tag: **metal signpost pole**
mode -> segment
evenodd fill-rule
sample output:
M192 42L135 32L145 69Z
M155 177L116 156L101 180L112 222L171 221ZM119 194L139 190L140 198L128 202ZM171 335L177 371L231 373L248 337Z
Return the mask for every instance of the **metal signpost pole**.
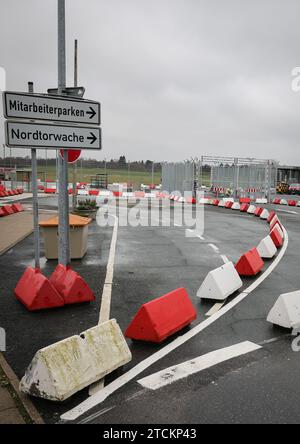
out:
M77 163L76 161L73 165L73 192L72 199L73 213L76 209L77 203L76 189L77 177ZM78 56L78 43L77 39L75 39L74 48L74 87L76 88L78 85L78 62L77 64Z
M58 156L59 180L59 195L58 193L59 204L59 263L66 266L69 264L70 260L69 235L69 206L68 183L68 154L67 150L63 150L64 157ZM65 30L65 0L58 0L58 94L61 95L66 86L66 53Z
M35 264L35 268L38 269L40 268L40 254L39 231L39 219L38 196L38 187L37 183L38 179L37 174L37 153L36 149L32 148L31 150L32 164L32 183L33 205L33 214L34 236L34 246ZM28 81L28 93L34 93L33 87L33 83Z

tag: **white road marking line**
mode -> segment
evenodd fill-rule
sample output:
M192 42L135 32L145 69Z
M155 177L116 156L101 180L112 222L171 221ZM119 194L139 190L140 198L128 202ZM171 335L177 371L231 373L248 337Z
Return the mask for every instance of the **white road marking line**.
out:
M247 341L238 344L214 351L193 359L165 369L137 381L142 386L151 390L156 390L192 375L232 359L261 349L262 347L256 344Z
M223 306L225 304L226 300L225 301L218 303L214 304L214 306L204 315L207 317L209 317L213 315L220 310Z
M292 214L297 214L297 215L300 213L293 211L284 210L280 209L277 209L278 212L282 212Z
M114 392L128 383L152 365L197 335L215 322L236 306L246 298L271 274L281 261L288 247L288 234L283 226L285 237L284 244L279 254L266 271L251 285L243 292L212 316L199 324L186 333L176 339L141 362L108 385L95 395L87 399L74 408L64 413L61 417L64 420L73 421L94 407L100 404L110 396Z
M109 215L115 218L113 233L111 241L109 256L107 266L106 276L102 294L100 311L99 320L99 324L108 321L110 317L111 298L113 281L115 259L117 239L118 227L118 218L113 215ZM103 389L105 380L103 379L89 386L89 396L94 396L98 391Z
M229 262L230 262L226 255L221 255L221 258L225 264Z
M98 412L93 415L92 415L87 418L86 418L79 422L79 424L85 424L94 420L115 408L117 406L111 406L113 407L106 408Z
M110 248L109 257L107 265L106 277L105 279L104 286L102 294L99 320L99 324L107 321L110 319L110 315L111 297L113 280L116 249L118 229L118 218L114 215L115 221L113 232Z
M220 250L219 249L217 246L211 243L207 245L209 245L216 253L219 253Z

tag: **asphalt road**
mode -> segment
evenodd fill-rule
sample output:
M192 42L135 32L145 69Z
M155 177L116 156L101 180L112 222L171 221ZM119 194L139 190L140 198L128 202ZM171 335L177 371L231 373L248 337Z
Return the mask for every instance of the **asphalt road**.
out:
M289 235L289 244L286 254L278 266L262 284L238 305L203 331L152 365L113 394L105 401L82 416L75 422L128 424L137 423L282 423L299 422L298 395L300 386L299 355L291 350L291 338L285 330L275 328L266 322L267 314L279 295L299 288L299 222L300 212L298 208L275 207ZM214 304L200 302L195 294L208 272L224 263L224 255L235 263L242 254L258 244L261 239L268 234L268 225L255 217L238 212L205 206L205 227L203 238L186 238L185 227L119 227L112 301L111 315L117 319L123 331L142 304L179 287L185 287L197 310L198 319L176 337L182 335L206 319L205 314ZM74 261L73 266L89 283L97 295L97 303L30 314L14 299L12 290L25 267L32 264L32 241L31 237L0 258L1 269L6 270L6 279L1 281L0 311L6 314L0 325L7 329L8 343L6 357L18 376L22 377L27 366L38 349L95 325L98 319L101 295L112 231L111 227L100 228L95 222L91 227L89 251L82 263ZM260 350L221 364L155 391L145 389L137 383L138 379L218 349L242 342L249 341L263 345ZM47 422L57 422L62 414L89 397L86 389L62 404L33 400L36 406ZM133 355L132 362L107 377L106 385L172 341L173 337L161 345L128 341ZM44 264L43 271L49 276L55 265L52 261ZM244 279L244 288L253 283L252 279ZM147 204L142 207L142 216L146 217ZM55 205L55 201L47 200L47 206Z

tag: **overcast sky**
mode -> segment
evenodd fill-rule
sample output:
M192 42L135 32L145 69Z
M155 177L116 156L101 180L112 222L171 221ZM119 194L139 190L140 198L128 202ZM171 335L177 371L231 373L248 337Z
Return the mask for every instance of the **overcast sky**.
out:
M102 102L103 151L91 155L100 159L116 158L124 154L127 159L179 160L202 155L239 156L278 159L281 163L300 164L300 94L291 91L292 68L300 65L300 0L70 0L66 0L67 22L68 86L73 86L73 42L76 37L79 41L79 83L86 88L86 98ZM34 82L36 92L46 92L47 87L57 87L57 0L0 0L0 65L6 69L8 90L25 91L28 79Z

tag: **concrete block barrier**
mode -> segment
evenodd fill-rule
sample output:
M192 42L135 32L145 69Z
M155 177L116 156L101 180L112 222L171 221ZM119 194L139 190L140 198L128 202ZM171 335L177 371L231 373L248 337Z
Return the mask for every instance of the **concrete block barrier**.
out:
M255 210L256 210L256 206L252 205L250 205L247 211L248 214L254 214Z
M271 259L275 256L277 252L277 248L274 243L270 235L269 235L263 239L259 244L257 248L257 250L262 259Z
M264 262L258 252L256 248L253 248L253 249L244 254L239 260L235 266L236 269L240 276L254 276L258 274L263 268L264 266Z
M263 211L263 208L259 207L257 207L254 212L254 214L256 217L260 217Z
M131 353L117 322L113 319L88 330L77 336L73 336L42 349L37 352L20 383L20 390L30 395L54 401L63 401L69 398L77 392L99 380L118 368L131 361L132 358Z
M282 247L283 243L283 235L280 233L279 228L280 227L276 227L278 226L274 227L270 234L270 236L275 246L278 248Z
M202 299L208 299L224 301L226 298L234 293L242 287L243 283L232 262L229 262L216 269L209 272L207 276L200 287L197 293L197 296Z
M225 207L226 203L224 200L221 200L218 205L218 207Z
M271 223L273 219L276 215L275 211L271 211L269 214L268 219L267 217L267 222L270 224Z
M287 329L298 328L300 327L300 291L296 291L294 292L288 293L280 295L280 296L272 308L267 317L267 321L273 324Z
M131 339L159 343L188 325L197 318L196 311L185 289L180 288L163 296L153 300L145 304L143 304L126 330L125 336Z
M241 207L239 202L234 202L231 208L233 210L241 211L240 210Z
M261 212L260 218L263 220L267 220L269 216L269 211L267 209L263 209L262 214Z
M280 205L288 206L286 205L288 205L288 201L285 199L281 199L280 201Z
M259 198L255 200L256 204L261 204L263 205L268 203L268 200L265 198Z

